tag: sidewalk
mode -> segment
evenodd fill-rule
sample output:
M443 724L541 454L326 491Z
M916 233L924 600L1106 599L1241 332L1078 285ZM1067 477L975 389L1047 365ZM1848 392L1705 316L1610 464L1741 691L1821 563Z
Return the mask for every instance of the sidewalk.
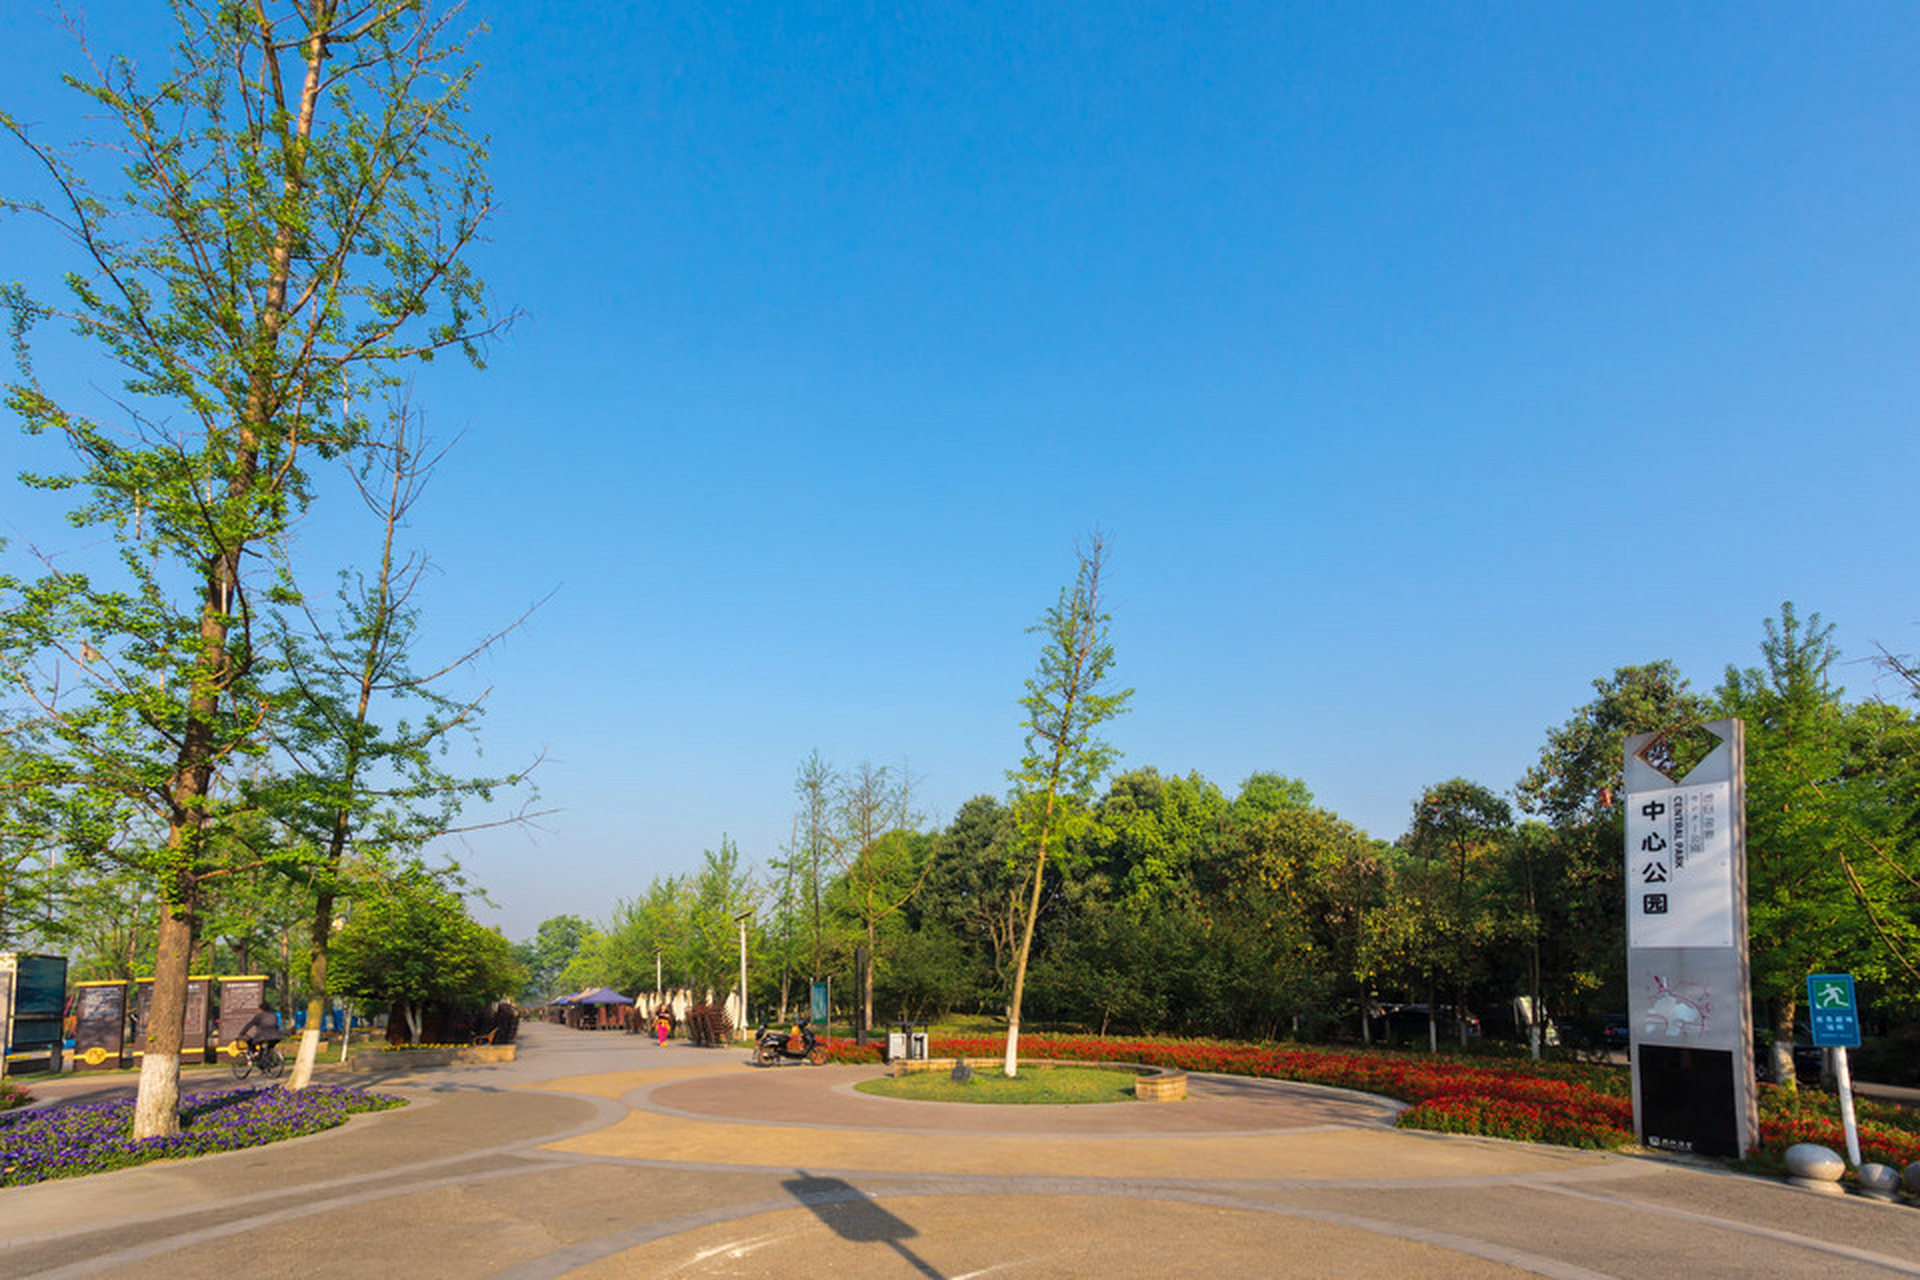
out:
M1392 1130L1393 1104L1341 1091L1238 1078L1197 1077L1188 1102L1018 1108L902 1103L853 1091L875 1067L749 1067L745 1048L712 1051L529 1023L516 1063L400 1073L376 1085L414 1103L322 1134L255 1150L0 1191L0 1277L139 1276L223 1267L246 1255L253 1276L306 1276L318 1271L521 1277L736 1274L765 1267L839 1275L1186 1275L1517 1276L1920 1276L1920 1210L1824 1197L1694 1164Z

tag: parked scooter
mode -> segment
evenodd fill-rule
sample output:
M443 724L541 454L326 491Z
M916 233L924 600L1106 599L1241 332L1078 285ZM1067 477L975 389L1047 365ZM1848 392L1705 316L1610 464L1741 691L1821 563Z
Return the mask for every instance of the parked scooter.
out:
M753 1061L756 1065L769 1066L789 1062L805 1062L811 1065L822 1065L826 1062L827 1052L826 1045L819 1040L808 1023L800 1023L797 1034L782 1028L770 1029L763 1024L757 1030Z

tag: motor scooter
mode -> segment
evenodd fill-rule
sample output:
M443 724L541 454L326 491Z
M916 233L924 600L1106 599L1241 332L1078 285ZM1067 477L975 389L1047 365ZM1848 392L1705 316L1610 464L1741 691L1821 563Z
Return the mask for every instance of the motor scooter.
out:
M764 1024L757 1029L753 1060L756 1065L769 1066L789 1062L805 1062L811 1065L822 1065L826 1062L827 1052L826 1045L819 1040L810 1026L802 1023L798 1037L783 1028L768 1029Z

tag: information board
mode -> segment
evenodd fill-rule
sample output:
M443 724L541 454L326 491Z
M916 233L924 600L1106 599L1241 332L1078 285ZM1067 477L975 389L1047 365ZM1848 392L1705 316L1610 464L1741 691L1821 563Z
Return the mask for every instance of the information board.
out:
M1678 754L1665 732L1628 736L1624 764L1625 860L1629 1020L1636 1137L1649 1148L1738 1158L1758 1141L1758 1114L1754 1083L1744 844L1744 725L1732 718L1699 726L1718 741L1682 778L1673 778L1660 766Z
M66 957L7 952L0 954L0 1075L9 1070L32 1069L57 1070L60 1064L66 985Z
M73 1063L75 1070L116 1069L129 1064L126 1036L127 990L125 982L113 981L76 983L73 1006L74 1030Z
M238 1040L241 1031L263 1006L267 977L259 975L224 977L219 980L219 1020L217 1036L218 1049L229 1049Z
M1730 809L1732 786L1726 781L1706 785L1632 792L1626 823L1630 947L1733 947L1738 920L1734 899Z
M188 978L182 1033L181 1056L196 1055L209 1062L213 1060L213 1051L209 1042L210 1002L213 979L203 976ZM153 986L153 978L138 979L132 1048L135 1057L143 1056L149 1046L150 1020Z

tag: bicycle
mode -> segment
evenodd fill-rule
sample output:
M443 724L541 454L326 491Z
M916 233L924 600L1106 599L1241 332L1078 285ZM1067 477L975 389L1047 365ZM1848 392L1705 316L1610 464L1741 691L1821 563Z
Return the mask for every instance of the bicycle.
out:
M243 1044L236 1044L231 1069L235 1079L244 1079L256 1069L265 1077L278 1077L285 1069L285 1059L274 1042L266 1042L250 1048Z

